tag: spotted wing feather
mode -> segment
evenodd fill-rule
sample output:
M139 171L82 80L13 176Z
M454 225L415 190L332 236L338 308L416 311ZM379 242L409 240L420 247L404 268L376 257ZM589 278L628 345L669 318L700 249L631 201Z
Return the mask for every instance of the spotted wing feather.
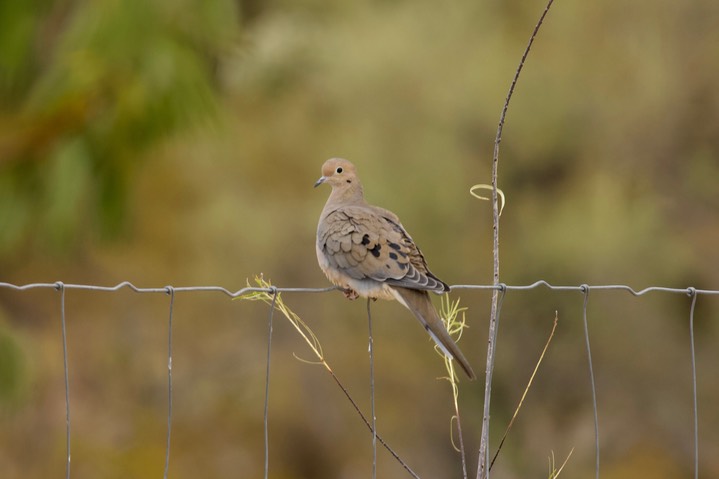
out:
M319 245L330 265L357 280L370 279L400 287L441 293L449 290L448 286L431 273L421 252L393 213L379 208L363 206L346 206L333 211L325 219L326 227L318 239Z

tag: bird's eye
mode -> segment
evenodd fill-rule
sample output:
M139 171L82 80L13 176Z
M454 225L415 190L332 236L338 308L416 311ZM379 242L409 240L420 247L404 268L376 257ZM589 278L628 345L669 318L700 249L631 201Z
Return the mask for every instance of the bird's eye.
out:
M341 174L343 172L343 168L342 167L338 167L337 166L336 171L337 174Z

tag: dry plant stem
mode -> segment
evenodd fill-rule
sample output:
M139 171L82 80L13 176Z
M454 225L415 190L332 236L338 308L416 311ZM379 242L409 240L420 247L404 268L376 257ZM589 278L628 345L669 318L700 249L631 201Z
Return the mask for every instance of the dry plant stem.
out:
M466 457L466 453L461 424L461 419L458 402L458 394L459 396L457 381L453 365L450 369L452 387L453 391L453 398L459 443L460 449L460 453L462 464L463 478L467 479L468 475ZM449 363L452 364L450 359Z
M573 453L574 447L569 453L562 464L558 470L554 466L554 456L553 452L550 464L550 479L556 479L561 473L571 457Z
M455 413L453 420L456 421L459 444L459 450L462 462L463 478L467 479L468 477L466 459L466 454L461 425L461 419L458 402L458 398L459 394L457 378L453 364L453 360L445 357L445 363L447 367L449 375L448 380L452 388L453 402ZM454 441L452 441L455 450Z
M318 359L318 362L303 361L312 364L321 364L333 379L367 427L371 433L375 434L375 430L372 424L363 413L347 389L341 382L324 358L319 340L300 318L285 305L281 298L282 289L272 286L260 277L255 279L260 288L245 288L245 295L238 295L237 298L248 300L260 300L267 304L273 305L272 310L277 309L286 317L308 345ZM405 470L415 479L420 478L384 440L381 435L376 434L376 440L380 443Z
M552 329L543 349L518 404L501 440L493 458L489 466L489 472L491 470L515 421L536 375L555 333L558 321L557 313L555 311L555 317Z
M457 425L457 431L459 442L459 448L462 464L463 478L467 479L468 477L466 458L466 451L463 438L458 400L459 393L458 378L455 371L453 359L449 358L435 344L435 350L443 357L448 374L447 380L449 381L452 390L453 402L455 414L452 418L452 422L456 421ZM464 314L465 308L459 308L459 298L456 303L452 303L447 295L443 295L441 301L442 305L441 312L441 316L451 336L457 332L457 341L461 336L461 334L466 324ZM461 322L457 319L460 313L462 314ZM453 439L452 442L453 446L457 449Z
M450 375L449 380L452 386L453 398L455 413L454 419L456 419L457 427L457 431L459 442L459 449L462 465L463 479L467 479L468 477L466 458L466 452L463 437L458 401L458 389L457 380L452 362L452 360L446 360Z
M468 475L466 459L466 452L464 443L463 438L460 415L457 399L455 395L454 403L456 418L458 435L459 439L460 447L460 452L462 464L463 478L467 479Z
M374 432L372 425L362 412L358 405L351 396L348 391L340 381L339 379L326 363L322 363L326 369L338 386L340 388L370 431L370 432ZM402 466L414 479L420 479L418 475L403 461L400 457L384 440L381 435L377 434L377 440Z
M535 38L554 0L549 0L531 35L511 84L501 113L495 140L492 168L492 195L493 217L493 280L495 287L499 286L499 216L497 184L498 172L499 147L501 140L503 127L509 104L520 74ZM499 291L495 289L492 295L491 315L490 320L485 385L484 406L477 478L482 479L489 476L487 465L489 457L489 422L490 412L491 382L494 363L498 305L499 299Z
M488 354L487 377L485 384L485 412L483 417L482 442L480 445L480 456L479 460L477 478L482 479L489 476L489 471L487 465L489 452L488 445L488 437L485 442L484 432L488 434L489 416L489 398L491 394L491 380L494 364L494 344L496 344L497 330L497 326L499 322L502 305L506 292L506 285L500 284L499 296L497 301L492 303L492 313L493 315L490 326L490 337L488 341ZM486 429L485 428L485 419L486 421Z

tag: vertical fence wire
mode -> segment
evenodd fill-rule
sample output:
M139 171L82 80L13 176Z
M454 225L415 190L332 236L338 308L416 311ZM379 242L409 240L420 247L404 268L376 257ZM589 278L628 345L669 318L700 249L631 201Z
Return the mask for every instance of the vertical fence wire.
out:
M70 479L71 449L71 427L70 404L69 381L68 351L67 344L65 305L65 285L61 282L57 282L54 287L60 292L61 320L62 335L63 357L65 394L66 416L66 479Z
M269 308L268 319L268 332L267 343L266 366L265 391L264 414L263 420L264 424L264 478L268 479L269 471L269 430L268 426L269 408L269 392L271 365L271 356L273 329L273 319L278 292L276 287L272 286L271 288L272 300Z
M370 393L371 411L372 433L372 449L373 453L372 470L372 478L376 479L377 475L377 436L376 423L375 400L374 367L374 352L372 327L371 304L372 299L368 297L367 302L368 330L369 344L368 344L370 368Z
M169 466L172 420L173 394L172 371L172 366L173 326L173 319L175 295L175 289L171 286L167 286L166 291L170 297L168 327L168 361L167 365L168 369L168 407L167 426L166 449L164 473L163 478L168 479Z
M694 314L698 294L694 288L689 288L689 294L692 298L691 302L689 324L691 357L692 377L693 400L694 452L694 479L698 479L699 475L699 453L698 430L698 410L697 387L696 362L694 327Z
M587 353L588 367L592 394L594 425L595 463L595 478L599 479L600 461L599 429L598 416L598 411L595 380L592 357L591 352L587 314L590 286L584 284L580 287L584 294L583 309L583 320L585 345Z

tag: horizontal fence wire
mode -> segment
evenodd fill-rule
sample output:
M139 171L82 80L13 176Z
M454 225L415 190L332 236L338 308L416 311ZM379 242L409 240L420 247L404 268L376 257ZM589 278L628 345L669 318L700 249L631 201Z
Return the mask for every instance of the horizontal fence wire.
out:
M155 287L139 287L128 281L124 281L112 286L66 283L58 281L53 283L34 283L19 285L0 281L0 288L15 291L24 291L42 289L54 290L60 293L60 304L63 350L66 411L66 478L70 479L71 447L71 431L69 369L67 357L67 344L65 300L67 290L103 292L115 292L125 289L138 293L165 294L170 295L168 330L168 410L166 447L164 477L168 477L172 415L172 326L175 293L218 292L234 299L252 293L266 293L272 296L268 326L268 341L265 401L265 478L269 468L269 452L267 420L268 416L267 401L269 396L270 356L273 312L278 293L326 293L340 289L336 287L313 288L299 287L246 287L235 291L219 286L210 286L206 285L177 287L173 286ZM657 286L651 286L638 290L623 284L589 285L553 285L543 279L527 285L510 285L502 283L497 285L459 284L450 286L450 290L498 290L501 294L510 291L523 291L545 288L551 291L578 292L583 293L583 318L585 339L592 393L595 431L595 477L599 479L599 438L597 404L587 320L587 307L590 291L622 291L638 297L651 293L666 293L687 295L692 298L689 319L693 397L693 434L694 444L693 453L694 479L698 478L699 462L697 386L694 335L694 312L697 299L699 295L719 296L719 290L690 287L680 288ZM416 478L419 477L382 441L383 445L405 468L409 474ZM379 439L373 422L370 428L373 434L373 441Z
M233 298L254 292L275 293L323 293L338 290L336 287L311 288L301 287L246 287L235 291L219 286L189 286L139 287L128 281L121 282L113 286L106 286L64 283L59 281L52 283L33 283L22 285L17 285L5 282L0 282L0 288L22 291L35 289L76 290L81 290L105 292L114 292L126 288L138 293L164 293L168 294L186 292L219 292ZM681 288L652 286L637 290L630 286L621 284L591 285L586 284L576 285L554 285L544 280L540 280L526 285L509 285L502 283L496 285L464 284L450 285L450 291L466 289L481 290L522 291L545 287L552 291L570 291L583 292L587 290L595 291L616 290L624 291L635 296L640 296L653 292L659 292L692 295L719 295L719 290L694 288L690 287Z

